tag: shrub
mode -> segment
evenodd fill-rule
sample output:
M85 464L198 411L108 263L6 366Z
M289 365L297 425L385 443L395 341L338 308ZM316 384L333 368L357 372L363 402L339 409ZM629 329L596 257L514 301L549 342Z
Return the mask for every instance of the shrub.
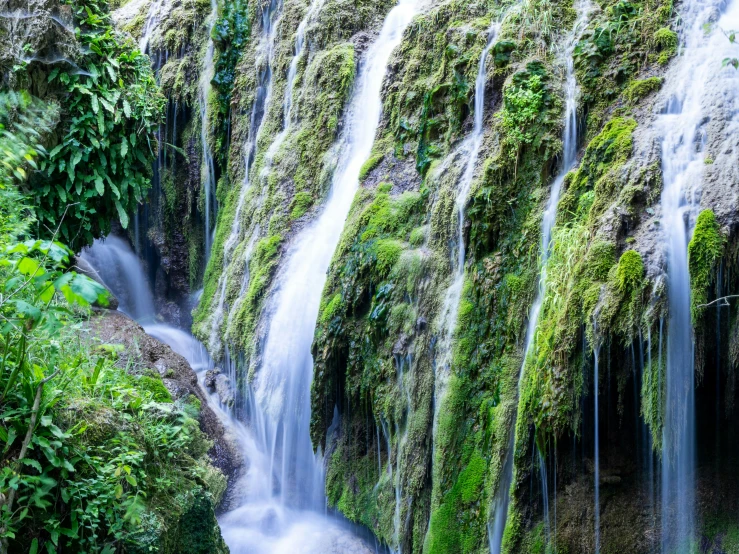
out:
M117 217L125 229L128 225L129 215L145 197L150 185L151 164L156 150L154 134L161 118L165 100L159 91L152 72L149 58L140 53L133 41L115 32L105 3L101 0L86 0L82 2L70 2L77 24L76 37L83 54L79 63L80 69L72 71L65 66L58 66L51 71L47 79L58 91L63 108L59 142L40 163L40 169L29 182L41 234L51 234L58 226L61 238L76 250L109 231L111 220Z

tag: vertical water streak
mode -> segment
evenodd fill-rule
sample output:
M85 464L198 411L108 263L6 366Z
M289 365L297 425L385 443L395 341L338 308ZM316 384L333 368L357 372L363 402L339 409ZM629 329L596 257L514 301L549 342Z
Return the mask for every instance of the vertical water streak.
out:
M594 380L593 384L594 390L594 491L594 533L595 553L599 554L601 545L600 538L600 455L599 432L599 361L601 344L600 339L597 335L597 326L594 320L594 333L595 337L594 354Z
M205 198L204 206L205 216L205 264L210 256L214 232L214 222L217 211L215 170L213 156L211 151L208 131L209 125L209 100L211 88L211 82L214 77L214 55L215 45L211 36L217 17L217 0L211 0L211 11L207 24L208 40L198 85L198 97L200 116L200 134L202 154L202 175L201 180Z
M269 513L278 519L299 509L303 513L322 513L325 509L323 462L320 450L314 454L310 436L310 391L313 369L311 346L327 270L357 188L360 168L370 154L381 112L381 88L390 56L415 13L416 0L403 0L388 14L378 39L369 48L359 73L347 116L341 151L345 153L334 175L331 193L322 212L313 224L301 231L290 246L275 280L275 287L265 307L267 330L260 367L246 389L245 410L255 439L248 447L247 457L254 460L237 503L242 505L221 517L224 534L232 552L251 552L254 534L263 537L267 533L262 514ZM314 552L296 541L292 551ZM338 413L331 429L338 428ZM260 545L258 551L269 551Z
M551 234L556 220L557 207L562 185L567 174L575 165L577 160L578 136L577 106L579 91L574 64L574 49L587 23L591 8L589 0L583 0L579 6L579 17L569 38L565 53L566 72L565 87L565 126L563 136L563 159L560 172L552 184L549 200L543 215L539 260L539 278L536 298L530 309L525 341L523 362L519 371L513 421L504 464L496 495L492 506L493 524L488 526L489 543L491 554L500 554L510 499L510 488L512 483L518 396L524 377L524 369L533 344L534 336L546 290L546 266L550 253Z
M451 369L451 358L453 338L464 281L464 270L466 253L464 236L465 216L469 193L474 175L484 134L484 120L485 94L487 83L487 59L500 29L501 22L496 20L487 31L487 41L480 57L475 85L474 108L474 124L472 133L464 142L461 148L461 156L467 160L464 170L458 182L455 204L456 228L456 243L452 249L452 282L446 292L444 303L440 316L438 350L437 360L435 361L434 410L433 433L435 437L439 411Z
M696 539L695 504L696 437L694 354L694 340L691 316L691 294L687 249L701 197L705 159L706 124L717 109L723 111L729 119L737 112L737 77L736 70L720 67L721 58L735 56L733 46L719 29L736 29L739 25L739 3L735 1L726 3L715 0L688 0L682 5L681 14L683 24L681 56L666 79L665 90L668 100L656 123L663 139L661 144L663 187L661 204L667 266L668 316L666 347L664 418L662 433L662 552L687 552ZM713 26L717 13L725 7L725 12Z
M211 318L211 330L208 345L212 354L217 357L223 350L223 345L220 339L221 327L226 306L225 302L228 283L228 268L242 234L242 214L250 187L250 171L256 152L257 142L272 95L272 82L275 48L276 33L278 25L276 19L281 10L282 5L281 0L270 0L269 4L264 8L261 19L261 35L256 51L257 86L254 101L251 108L247 138L242 149L244 160L244 176L240 188L237 204L229 234L223 246L223 269L218 282L218 302Z
M545 526L545 544L550 546L551 540L550 513L549 501L548 482L546 459L544 454L537 445L538 463L540 476L542 499L542 509ZM545 551L548 551L548 547Z
M153 0L150 5L148 10L143 29L141 38L138 45L139 49L142 53L147 53L150 41L153 34L160 22L162 14L163 5L165 0Z

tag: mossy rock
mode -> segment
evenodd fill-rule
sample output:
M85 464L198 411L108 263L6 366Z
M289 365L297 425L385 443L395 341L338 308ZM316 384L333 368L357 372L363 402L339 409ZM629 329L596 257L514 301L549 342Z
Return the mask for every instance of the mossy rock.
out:
M623 94L625 99L632 104L637 102L651 93L660 89L664 80L659 77L651 77L646 79L633 81L631 83L624 91Z
M161 378L148 375L142 375L136 380L136 387L151 394L152 401L166 403L172 403L172 398L170 392L168 391Z
M175 554L227 554L229 551L222 537L215 515L213 503L205 493L201 492L195 495L192 505L180 518L178 524L178 536L177 545L173 552Z
M712 210L708 209L701 212L697 218L693 236L688 247L688 263L690 275L691 293L691 313L695 324L704 310L702 305L707 303L709 286L713 277L714 272L724 252L725 238L722 234L718 223Z

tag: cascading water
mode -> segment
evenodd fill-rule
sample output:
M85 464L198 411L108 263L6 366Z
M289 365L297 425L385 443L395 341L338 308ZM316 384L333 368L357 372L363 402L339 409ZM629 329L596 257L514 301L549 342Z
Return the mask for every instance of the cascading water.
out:
M372 554L367 542L360 537L365 531L336 518L327 518L323 513L291 510L275 502L257 501L226 515L223 525L225 538L233 554L293 554L297 552L315 554L352 552L358 554ZM103 241L99 240L80 254L84 270L94 272L119 300L119 310L133 318L142 325L146 333L169 345L176 352L186 358L197 375L199 383L203 387L205 372L215 366L204 346L187 332L159 321L149 281L139 259L125 239L111 235ZM262 440L241 422L233 418L228 407L222 405L217 395L206 392L209 405L228 429L243 451L248 465L247 476L242 483L247 489L250 498L271 499L271 451L262 450ZM234 519L239 525L233 526Z
M254 451L247 452L246 457L253 460L244 484L240 506L222 517L222 528L232 553L265 551L261 541L253 542L255 534L261 537L272 527L289 524L288 513L314 514L325 509L322 456L313 452L310 436L310 390L313 368L311 348L326 273L358 185L361 167L370 154L382 110L381 89L390 56L416 12L416 0L402 0L388 15L378 38L368 50L365 63L360 70L341 141L343 156L334 175L331 192L322 212L315 222L298 235L286 255L285 261L276 278L276 287L265 312L270 316L260 369L248 389L246 408L248 420L254 431ZM265 521L264 513L271 513L274 522ZM260 517L254 518L256 506Z
M228 267L242 234L242 214L250 187L250 171L256 151L257 142L272 95L272 83L276 33L278 25L276 19L282 7L281 0L271 0L263 10L261 21L261 36L256 52L257 86L251 112L247 139L243 147L244 163L244 177L240 187L239 196L229 235L223 246L223 270L218 283L218 302L211 318L211 330L209 340L209 348L214 355L221 354L223 347L220 336L224 313L226 309L226 294L228 282ZM252 239L256 239L256 233L252 230ZM248 264L247 258L243 263Z
M435 377L434 404L435 408L433 431L435 435L439 409L443 398L451 367L452 342L464 283L464 271L466 252L464 237L465 216L469 193L474 175L484 134L484 120L485 94L487 83L487 57L494 44L500 28L500 21L495 21L488 31L486 44L480 57L475 87L474 108L474 124L472 133L464 142L460 150L461 156L467 160L464 170L458 182L455 207L457 222L457 232L456 243L452 251L452 282L446 292L439 327L440 334L437 359L435 363L436 371Z
M144 25L141 38L139 41L139 49L142 53L146 53L149 45L150 40L154 32L157 28L162 18L163 7L165 0L153 0L150 5Z
M265 196L268 183L268 178L274 158L289 133L293 121L292 112L294 88L299 63L305 48L305 36L308 25L323 5L324 0L313 0L297 29L293 56L288 71L286 84L282 107L283 111L283 118L282 129L276 136L267 150L263 168L259 175L264 184L258 202L260 208ZM254 243L259 236L260 228L258 224L252 231L247 248L243 256L244 269L238 302L243 300L245 291L248 286L250 276L249 267ZM217 313L222 313L225 301L225 288L226 282L224 277ZM216 340L213 334L219 331L215 325L212 329L211 343ZM229 316L229 323L233 314L236 313L236 305Z
M214 221L217 213L217 207L215 195L216 183L214 162L208 138L209 102L209 95L214 74L214 54L215 46L211 34L216 21L218 5L216 0L211 0L211 13L208 20L208 41L200 77L198 91L198 97L201 121L200 126L202 155L203 187L205 195L205 227L204 231L205 239L205 261L209 260L215 228L210 220Z
M111 234L104 241L96 240L93 245L81 252L80 258L90 266L98 275L100 279L113 294L119 302L119 310L137 321L142 322L153 320L155 315L154 300L148 280L138 258L127 241Z
M563 161L560 173L553 182L546 210L543 215L539 262L539 276L537 296L530 310L524 349L524 358L520 369L517 387L516 403L524 376L524 369L532 347L534 336L546 290L546 266L550 253L551 232L554 226L561 188L567 173L575 166L577 159L578 136L577 105L579 90L575 72L573 55L574 49L587 23L591 8L590 2L585 0L579 4L579 16L569 40L566 52L566 65L565 96L566 100L565 123L563 138ZM493 520L488 529L488 535L491 554L500 554L507 516L510 497L510 489L513 477L513 463L515 443L515 423L518 416L516 406L505 459L497 493L492 506Z
M727 3L709 0L688 0L682 4L681 14L684 24L682 54L673 71L667 77L665 89L669 99L657 122L662 138L662 219L666 250L669 317L667 326L664 413L662 442L662 552L689 552L696 538L695 519L695 476L696 464L694 346L690 307L691 297L687 255L687 248L701 196L705 157L706 124L713 116L731 118L737 113L737 92L739 79L734 68L721 69L721 59L737 55L732 45L720 30L739 29L739 2L733 1ZM715 26L716 15L722 9L726 9Z

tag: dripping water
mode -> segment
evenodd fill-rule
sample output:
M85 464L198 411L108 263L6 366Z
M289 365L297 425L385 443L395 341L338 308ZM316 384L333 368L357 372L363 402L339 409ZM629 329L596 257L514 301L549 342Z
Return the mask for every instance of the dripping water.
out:
M218 299L215 310L211 318L211 328L209 344L210 351L215 355L221 354L224 348L220 337L224 313L226 309L226 295L228 283L228 268L242 234L242 214L250 187L250 171L256 150L257 142L272 95L272 80L275 50L276 33L278 26L276 19L281 9L281 0L272 0L264 9L261 20L261 37L257 47L256 62L258 80L255 95L255 99L251 109L247 139L243 147L244 163L244 177L240 187L239 196L229 235L223 246L223 269L218 284ZM253 230L251 240L256 238L257 234ZM247 258L245 265L250 262Z
M208 136L209 104L211 85L215 72L214 65L214 56L215 46L211 35L216 21L218 5L216 0L211 0L211 13L208 20L208 41L198 86L198 96L200 116L200 134L202 154L202 178L205 203L204 209L205 213L205 261L206 265L210 255L215 229L214 222L216 218L217 210L215 166Z
M687 249L701 197L705 158L706 123L713 115L712 110L722 108L728 113L736 113L738 78L733 68L720 69L721 58L735 56L732 45L721 30L739 28L739 1L722 2L711 0L688 0L682 5L681 16L683 21L682 54L665 82L667 103L657 122L662 138L661 148L663 184L661 204L667 265L668 315L666 342L664 417L662 432L662 552L688 552L696 539L695 496L696 445L694 341L691 313L691 294L687 255ZM726 9L711 32L711 24L722 9Z
M484 134L484 121L485 95L487 83L487 59L500 29L500 21L495 21L488 31L486 45L483 50L478 65L478 70L475 87L474 108L474 126L471 134L462 145L461 154L467 161L466 165L457 185L457 192L455 204L456 218L456 243L452 250L452 282L446 293L440 320L440 329L439 352L435 365L436 369L434 399L435 406L433 431L435 435L439 411L451 368L451 357L453 337L464 282L465 250L464 230L465 226L465 214L470 190Z
M546 266L550 253L550 245L552 230L555 224L557 207L562 186L567 173L576 165L578 140L577 105L579 93L579 87L576 78L573 55L575 47L587 23L591 7L589 0L584 0L579 7L579 17L570 36L566 51L566 64L565 95L566 99L565 126L563 137L563 163L559 174L553 182L548 203L543 215L539 260L539 275L537 295L530 309L524 349L524 358L519 373L517 386L516 401L524 378L524 368L532 347L540 310L543 302L546 290ZM507 517L513 473L513 463L515 443L515 422L517 418L517 407L516 405L505 459L497 493L491 507L492 523L488 525L488 536L491 554L500 554Z

